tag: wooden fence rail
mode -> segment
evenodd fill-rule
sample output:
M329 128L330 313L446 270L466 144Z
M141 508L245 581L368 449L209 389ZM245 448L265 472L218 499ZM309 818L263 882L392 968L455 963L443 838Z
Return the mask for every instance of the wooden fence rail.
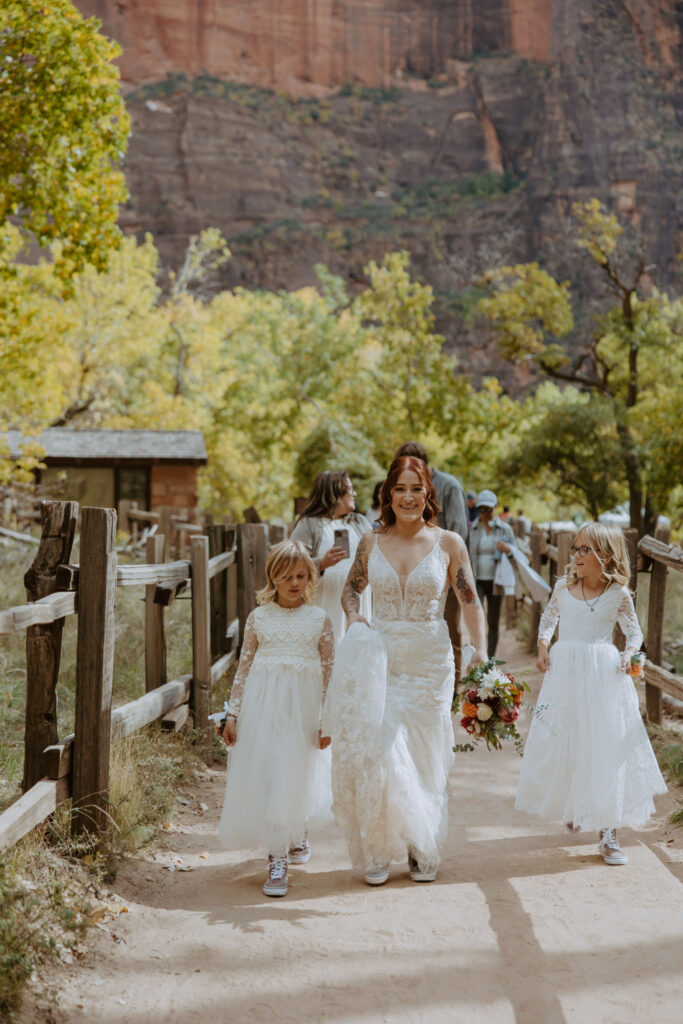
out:
M116 510L87 507L81 510L80 564L69 564L78 513L76 502L42 502L42 535L36 556L24 579L29 603L0 612L0 635L27 631L27 700L23 795L0 816L0 850L8 848L70 797L73 803L72 830L102 833L108 821L109 756L111 744L157 720L166 728L177 730L191 717L200 747L206 750L212 733L208 720L212 688L237 659L243 622L255 604L255 591L265 583L265 560L269 544L281 539L282 528L263 524L209 525L205 531L180 519L176 523L190 535L190 558L164 563L165 539L160 532L145 538L146 564L117 565L116 543ZM112 708L114 649L114 611L116 586L145 586L145 695L120 707ZM164 612L184 589L192 599L192 673L167 682ZM77 614L76 709L74 734L59 742L55 694L59 671L62 633L65 616ZM137 511L128 507L124 512L130 519Z

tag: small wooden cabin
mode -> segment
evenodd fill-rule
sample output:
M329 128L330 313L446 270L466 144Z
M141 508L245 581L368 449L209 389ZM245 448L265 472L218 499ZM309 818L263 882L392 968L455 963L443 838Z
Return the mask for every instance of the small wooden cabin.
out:
M30 441L37 441L45 450L43 469L36 472L42 495L77 501L82 505L117 508L121 499L135 500L140 508L151 510L163 506L192 510L197 506L197 475L199 467L208 463L202 432L188 430L166 431L130 429L126 430L78 430L66 428L49 428ZM9 431L7 437L11 457L17 457L25 438L17 431Z

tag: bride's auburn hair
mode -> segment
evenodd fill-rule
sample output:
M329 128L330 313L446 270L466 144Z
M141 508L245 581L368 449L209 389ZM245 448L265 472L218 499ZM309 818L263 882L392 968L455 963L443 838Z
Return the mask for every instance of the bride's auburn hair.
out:
M303 602L309 604L313 602L318 582L318 572L314 563L307 550L299 541L285 540L273 546L268 554L265 567L266 585L256 593L256 601L260 605L277 601L277 584L287 577L292 571L297 562L302 562L308 573L308 579L303 598Z
M613 583L627 588L630 584L630 563L623 532L619 527L598 521L588 521L580 527L572 542L576 547L579 537L582 543L591 548L601 566L601 580L605 585ZM573 557L565 570L564 580L569 588L579 582Z
M418 477L426 493L426 501L423 513L423 519L428 526L434 526L440 510L430 472L427 465L420 459L410 456L400 456L391 463L385 480L382 486L380 497L380 513L379 520L381 524L380 530L385 531L396 523L396 517L392 507L392 491L395 487L401 474L407 470L414 472Z

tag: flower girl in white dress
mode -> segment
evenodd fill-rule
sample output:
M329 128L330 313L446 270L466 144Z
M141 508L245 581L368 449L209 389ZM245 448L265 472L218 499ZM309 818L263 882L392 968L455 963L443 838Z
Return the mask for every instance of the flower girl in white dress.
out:
M593 522L583 525L572 547L573 561L566 574L557 583L540 623L538 667L546 672L526 743L515 807L548 819L560 819L572 830L583 828L600 830L599 850L606 864L627 864L627 856L621 849L615 832L616 826L642 826L655 811L653 796L667 791L640 715L637 693L628 673L632 655L640 650L643 638L629 590L629 562L622 531L608 524ZM613 644L613 628L618 621L627 642L622 655ZM559 618L559 639L550 652L549 645Z
M334 659L334 631L324 611L312 603L318 571L302 544L289 540L273 546L266 562L267 585L257 596L260 605L247 618L239 667L233 683L223 736L230 749L225 799L218 834L227 849L265 848L269 856L269 876L262 890L269 896L285 896L288 888L288 862L303 864L311 858L306 829L331 820L330 752L323 753L331 741L320 732L321 710Z

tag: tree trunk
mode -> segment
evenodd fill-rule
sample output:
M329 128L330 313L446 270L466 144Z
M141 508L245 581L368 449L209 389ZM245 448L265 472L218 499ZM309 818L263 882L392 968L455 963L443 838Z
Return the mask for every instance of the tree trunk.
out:
M645 535L645 525L642 511L643 501L643 492L642 477L640 461L633 437L627 425L618 421L616 425L621 449L629 491L629 505L630 527L637 530L639 538Z

